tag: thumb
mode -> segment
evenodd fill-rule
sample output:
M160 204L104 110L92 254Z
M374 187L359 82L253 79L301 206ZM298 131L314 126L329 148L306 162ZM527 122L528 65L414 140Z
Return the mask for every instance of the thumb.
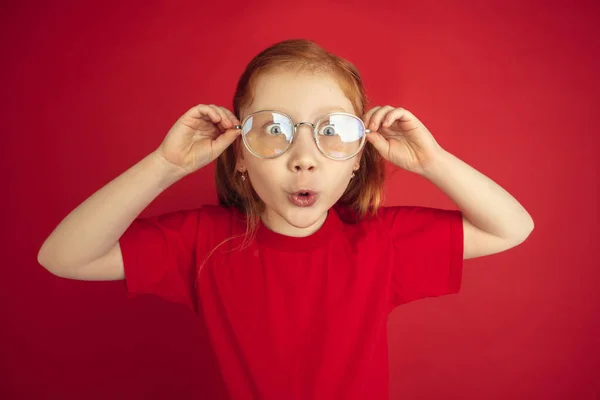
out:
M240 134L241 133L241 129L232 128L227 130L223 133L218 136L213 142L213 149L216 156L220 155L229 145L231 145Z
M371 132L367 134L367 139L386 160L388 159L387 155L389 154L389 149L390 145L387 139L384 138L380 133L376 132Z

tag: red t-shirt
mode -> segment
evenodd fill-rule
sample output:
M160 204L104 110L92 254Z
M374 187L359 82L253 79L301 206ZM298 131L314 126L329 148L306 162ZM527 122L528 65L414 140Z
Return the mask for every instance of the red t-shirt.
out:
M461 211L416 207L385 207L380 209L377 216L354 223L345 223L334 209L330 210L324 225L310 237L296 238L277 234L261 224L255 240L246 249L238 250L245 230L244 216L236 210L215 206L204 206L199 209L175 212L151 218L136 219L120 240L129 295L149 293L186 305L204 320L230 399L345 399L388 399L388 374L387 317L394 307L414 300L458 292L461 284L463 257L463 232Z

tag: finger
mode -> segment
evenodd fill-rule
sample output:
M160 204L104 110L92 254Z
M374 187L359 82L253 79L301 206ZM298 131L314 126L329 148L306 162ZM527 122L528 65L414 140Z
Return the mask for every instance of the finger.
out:
M416 117L412 113L405 109L400 107L393 110L386 115L382 123L383 127L389 127L396 121L406 122L413 121L418 121Z
M229 119L232 123L232 125L241 125L241 123L239 120L231 111L224 107L220 107L223 111L229 118Z
M217 127L221 133L225 132L229 129L233 127L233 123L231 122L226 114L222 108L213 104L210 104L209 107L210 107L217 112L220 117L220 123L216 124Z
M198 119L208 120L216 124L221 121L221 117L219 113L211 107L206 105L200 104L190 109L185 115Z
M384 159L389 160L389 148L390 144L382 135L376 132L372 132L367 135L367 139L384 158Z
M221 126L224 128L228 129L232 127L233 125L224 111L219 107L213 104L208 105L213 109L220 115L221 119ZM224 131L225 130L221 131L224 132Z
M386 115L391 111L394 110L394 107L387 105L389 106L382 107L375 112L372 116L369 123L368 128L372 130L372 131L376 131L380 128L381 122Z
M213 148L215 157L219 155L230 145L231 145L240 134L242 130L236 129L228 129L223 133L216 138L212 143Z
M375 112L381 108L381 106L376 106L372 108L363 116L363 120L368 130L369 127L370 119Z

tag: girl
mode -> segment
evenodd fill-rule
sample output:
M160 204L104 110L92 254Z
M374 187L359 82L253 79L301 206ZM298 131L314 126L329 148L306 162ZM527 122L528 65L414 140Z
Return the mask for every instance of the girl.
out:
M234 399L385 399L388 395L386 319L394 307L417 299L459 292L463 259L501 252L522 243L534 228L530 215L508 192L443 149L420 121L404 108L374 107L365 113L366 99L360 75L352 64L303 39L280 42L255 56L241 77L235 93L233 112L215 105L199 105L190 109L173 125L160 147L87 199L66 217L44 243L37 257L41 265L57 276L83 280L125 279L130 296L146 292L186 305L205 322L229 396ZM219 205L175 212L151 218L137 218L143 209L171 184L215 160ZM413 207L380 207L385 160L428 179L451 198L461 211Z

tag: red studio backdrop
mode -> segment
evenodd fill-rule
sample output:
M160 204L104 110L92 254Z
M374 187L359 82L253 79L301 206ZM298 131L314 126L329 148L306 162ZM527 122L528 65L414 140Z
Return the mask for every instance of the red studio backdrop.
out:
M187 309L150 296L127 300L124 282L77 282L54 277L36 263L36 254L44 239L62 218L92 193L156 148L175 120L193 104L214 103L230 107L236 81L251 57L267 46L284 38L308 38L355 63L363 74L371 105L390 104L407 108L420 118L444 147L506 188L531 212L537 227L526 243L505 253L465 262L462 290L457 295L421 300L398 308L389 317L390 394L392 399L591 399L600 397L600 265L595 254L598 248L598 124L600 53L599 8L596 1L417 1L340 3L332 2L171 2L166 0L138 2L8 2L3 5L0 28L3 53L1 161L4 179L2 261L0 281L0 399L82 398L175 399L212 398L208 383L218 378L210 365L210 351L201 345L204 333ZM142 213L149 215L216 202L212 164L168 189ZM416 176L389 167L385 205L412 204L440 207L455 207L438 189Z

